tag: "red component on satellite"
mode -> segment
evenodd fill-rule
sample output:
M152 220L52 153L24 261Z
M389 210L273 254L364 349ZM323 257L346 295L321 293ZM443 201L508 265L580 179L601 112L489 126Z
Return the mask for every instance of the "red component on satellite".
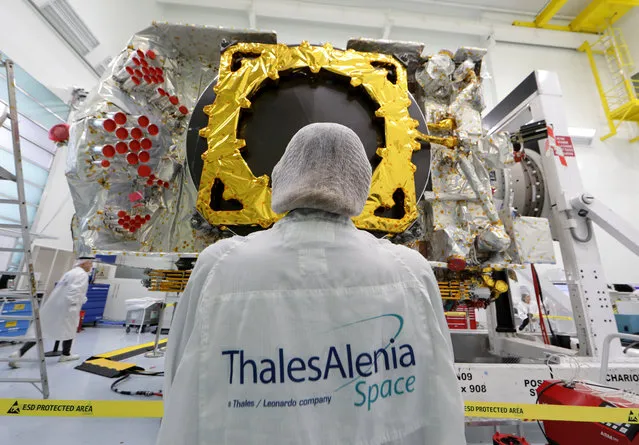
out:
M140 142L137 140L132 140L129 144L130 151L137 152L140 150L141 146Z
M447 262L449 270L457 272L460 271L464 270L466 268L467 264L464 258L458 257L450 257Z
M130 202L134 202L142 200L144 198L143 194L139 191L137 191L130 194L129 195L129 200ZM136 218L131 218L134 219Z
M122 125L126 124L127 120L127 117L125 113L121 112L117 112L114 116L114 120L118 125Z
M129 153L126 158L127 162L131 165L134 165L138 163L138 158L137 154L133 153Z
M112 132L116 130L117 126L116 122L114 120L110 119L106 119L103 123L103 128L108 132Z
M119 139L123 140L128 138L129 134L128 130L126 128L122 127L121 127L116 130L116 135Z
M142 138L143 137L143 133L141 129L137 127L136 127L131 130L130 134L132 138L137 140Z
M110 158L114 156L115 154L115 148L111 145L106 145L102 147L102 152L105 157Z
M144 128L148 126L150 122L149 118L147 116L143 115L141 115L138 119L138 124L139 126Z
M128 147L126 143L121 141L117 143L115 147L116 151L120 154L124 154L128 151Z
M148 177L151 173L151 168L147 165L140 165L142 166L138 167L138 172L139 176L144 177Z
M138 158L140 162L145 163L149 161L150 159L150 154L146 151L142 151L144 152L139 153Z

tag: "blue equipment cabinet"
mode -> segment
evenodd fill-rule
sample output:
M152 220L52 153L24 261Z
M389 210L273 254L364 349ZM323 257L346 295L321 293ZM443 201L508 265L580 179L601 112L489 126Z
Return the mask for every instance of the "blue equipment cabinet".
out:
M618 331L622 333L639 334L639 314L615 314L616 322L618 327Z
M93 323L102 320L110 285L108 284L89 284L87 292L87 302L82 306L82 310L85 312L83 324Z

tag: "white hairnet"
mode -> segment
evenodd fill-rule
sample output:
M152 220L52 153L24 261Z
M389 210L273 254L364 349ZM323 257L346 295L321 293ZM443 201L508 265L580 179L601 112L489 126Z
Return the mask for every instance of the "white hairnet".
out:
M73 267L78 267L86 263L92 263L93 261L93 259L89 258L77 258L75 262L74 263Z
M304 127L295 134L289 143L284 154L272 172L272 209L279 214L300 208L310 208L347 216L355 216L361 213L369 193L372 172L372 168L360 139L352 130L342 125L333 123L314 123Z
M530 296L531 294L527 286L522 286L524 285L520 286L520 291L522 298L526 296Z

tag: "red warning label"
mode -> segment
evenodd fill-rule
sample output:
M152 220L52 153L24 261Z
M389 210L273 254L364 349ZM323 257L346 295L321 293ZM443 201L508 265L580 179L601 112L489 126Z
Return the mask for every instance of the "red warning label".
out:
M575 153L573 144L570 136L555 136L556 145L560 148L560 152L563 152L563 156L568 157L575 157Z

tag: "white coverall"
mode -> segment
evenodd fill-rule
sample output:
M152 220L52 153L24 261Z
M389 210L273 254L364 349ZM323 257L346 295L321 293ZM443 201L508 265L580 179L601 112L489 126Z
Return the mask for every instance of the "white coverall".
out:
M86 294L88 287L89 275L85 270L80 267L75 267L64 274L53 290L45 300L40 310L40 316L43 338L62 341L75 339L79 322L80 311L82 306L87 300Z
M520 324L529 317L531 313L533 317L530 322L527 329L533 331L539 329L539 312L537 303L531 299L530 303L525 303L523 300L519 302L516 307L517 313L517 317L519 320L519 324Z
M359 445L464 445L464 408L454 367L451 342L436 281L429 263L417 252L356 229L348 217L315 210L295 210L269 230L218 242L201 253L178 307L170 332L165 371L165 410L157 445L261 444Z

